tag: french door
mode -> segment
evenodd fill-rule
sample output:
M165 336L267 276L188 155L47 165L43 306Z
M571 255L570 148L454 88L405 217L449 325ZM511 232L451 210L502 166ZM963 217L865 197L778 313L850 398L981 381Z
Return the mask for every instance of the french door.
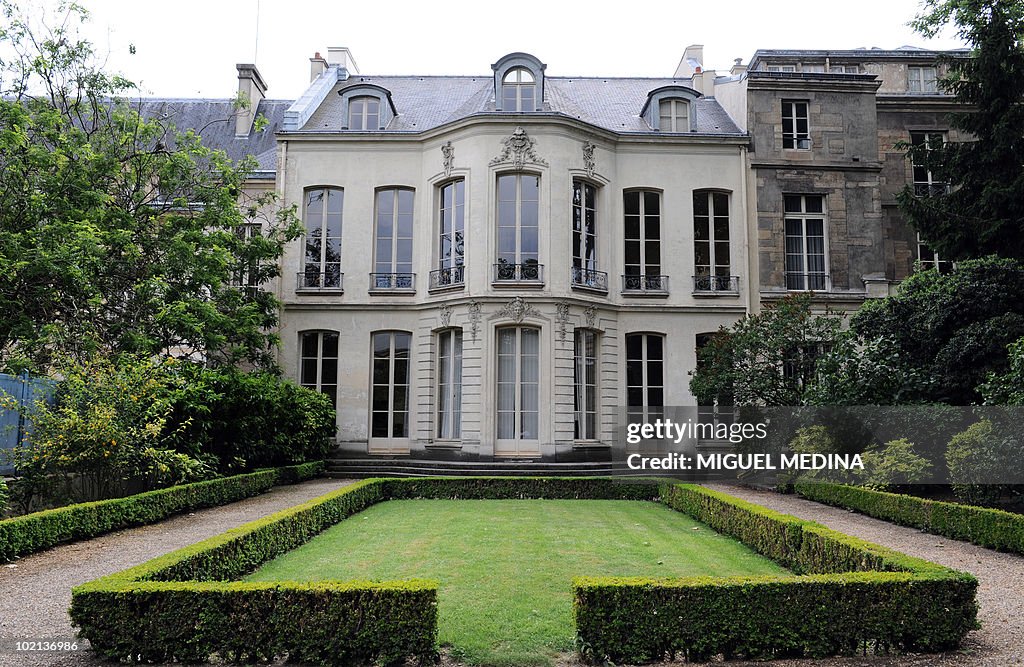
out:
M505 327L497 330L496 437L495 456L524 457L539 455L539 365L540 333L538 329L527 327Z

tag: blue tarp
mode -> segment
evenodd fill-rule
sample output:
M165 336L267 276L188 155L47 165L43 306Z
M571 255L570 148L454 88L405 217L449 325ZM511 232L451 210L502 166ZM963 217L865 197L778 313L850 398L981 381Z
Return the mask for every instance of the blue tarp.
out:
M12 397L18 404L29 408L38 401L42 400L52 404L54 399L54 382L48 379L31 377L27 374L15 376L0 373L0 395L6 394ZM20 442L30 427L18 410L0 406L0 474L13 474L13 468L6 460L5 453Z

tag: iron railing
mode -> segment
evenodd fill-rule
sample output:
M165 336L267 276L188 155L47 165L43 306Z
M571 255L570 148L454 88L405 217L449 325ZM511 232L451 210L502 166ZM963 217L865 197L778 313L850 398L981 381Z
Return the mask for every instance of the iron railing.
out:
M608 292L608 274L606 272L574 266L571 269L571 283L573 287L579 287Z
M327 290L338 291L342 290L344 274L340 271L340 267L333 269L329 267L327 271L321 272L312 267L308 267L305 271L297 273L297 290L302 291Z
M701 293L738 293L739 289L739 276L700 275L693 276L694 292Z
M516 264L510 263L498 263L493 265L493 277L494 282L499 283L509 282L514 283L543 283L543 265L535 263Z
M434 270L429 273L429 285L428 289L439 289L464 285L465 265L461 265Z
M622 276L623 292L628 293L644 293L667 294L669 291L669 280L668 276L662 275L631 275L627 274Z
M370 273L370 290L415 290L415 273Z

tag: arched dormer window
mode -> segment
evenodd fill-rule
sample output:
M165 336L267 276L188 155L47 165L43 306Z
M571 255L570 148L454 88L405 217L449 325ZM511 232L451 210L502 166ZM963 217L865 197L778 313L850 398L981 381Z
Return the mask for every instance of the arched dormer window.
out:
M343 129L359 131L377 131L386 129L391 121L397 113L393 104L390 91L380 86L364 83L358 83L338 91L342 98L342 105L344 118Z
M667 133L681 133L693 131L696 127L696 114L694 101L700 96L699 92L684 86L673 85L662 87L649 92L647 100L640 114L651 128Z
M544 95L544 71L546 66L533 56L525 53L513 53L505 56L491 66L494 73L494 83L495 107L497 111L529 112L542 110Z

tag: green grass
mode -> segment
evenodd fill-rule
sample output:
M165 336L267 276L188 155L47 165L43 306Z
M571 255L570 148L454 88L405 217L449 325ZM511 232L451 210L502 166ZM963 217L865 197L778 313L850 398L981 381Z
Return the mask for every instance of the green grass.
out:
M546 665L559 653L572 650L574 631L570 580L575 575L658 576L790 574L779 566L732 539L720 535L683 514L651 502L598 500L404 500L380 503L336 525L303 546L272 561L247 579L251 581L286 581L424 578L439 580L439 631L441 644L449 646L453 656L470 664L497 665Z

